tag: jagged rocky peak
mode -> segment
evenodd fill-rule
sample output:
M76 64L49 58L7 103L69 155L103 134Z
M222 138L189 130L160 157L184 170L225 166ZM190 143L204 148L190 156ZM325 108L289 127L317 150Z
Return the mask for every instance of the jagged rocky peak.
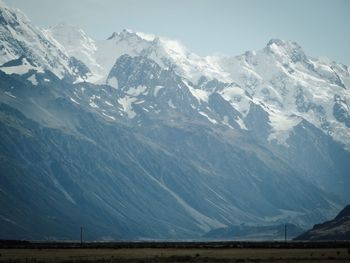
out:
M107 38L107 40L111 40L117 37L118 35L118 33L117 32L113 32L111 36Z
M273 46L271 45L276 44L278 46L282 46L286 44L286 41L280 39L274 38L272 40L271 38L267 44L267 46Z
M130 42L137 41L148 44L146 48L154 50L158 49L163 51L162 55L165 55L167 53L171 53L167 55L170 55L176 53L180 54L185 53L190 53L179 41L167 39L162 37L149 34L141 32L135 32L128 29L124 29L120 32L113 32L111 36L107 40L126 41Z
M113 32L110 37L107 38L107 40L115 40L119 41L131 39L136 40L143 41L141 40L150 41L146 39L141 37L138 32L133 32L133 31L128 29L124 29L120 32Z
M133 57L126 54L119 57L110 72L107 79L107 83L114 87L116 86L113 84L117 81L119 88L126 87L143 85L148 86L152 86L159 85L160 82L165 81L169 78L174 78L176 74L172 74L172 71L162 69L156 62L144 56L137 56Z
M28 26L32 26L29 24L31 23L28 17L20 10L7 5L4 1L0 0L0 25L3 26L9 26L15 28L22 26L24 24ZM1 32L4 29L0 29Z
M168 52L168 45L171 41L163 39L163 38L156 36L140 32L135 32L128 29L124 29L120 32L113 32L111 36L106 40L115 42L119 46L126 46L137 53L136 55L150 56L153 58L157 57L158 59L161 57L167 56Z
M119 38L124 38L129 37L135 35L133 34L129 31L125 29L124 29L120 32L113 32L110 37L107 38L107 40L111 40Z
M299 44L293 41L284 40L278 39L271 39L267 44L265 48L265 51L273 54L279 57L290 57L290 58L294 63L296 62L300 62L307 61L307 57L305 53Z
M301 48L299 44L293 41L285 40L274 38L272 39L270 39L266 46L269 47L275 45L282 48Z

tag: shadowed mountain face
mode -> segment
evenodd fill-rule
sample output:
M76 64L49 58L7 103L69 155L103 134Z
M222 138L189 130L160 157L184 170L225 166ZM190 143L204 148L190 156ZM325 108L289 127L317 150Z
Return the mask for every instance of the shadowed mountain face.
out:
M296 240L308 240L312 241L327 240L350 240L350 206L348 205L332 220L319 224L314 225L312 229L307 231L296 238Z
M175 239L198 238L211 230L244 223L259 225L270 225L288 222L306 228L319 221L331 218L350 198L348 191L350 163L348 128L346 124L348 85L348 70L339 65L332 65L333 73L324 69L322 63L309 59L295 43L274 40L258 53L248 53L236 58L206 60L173 43L160 38L147 40L129 31L114 34L109 40L95 42L80 31L70 27L66 39L64 26L29 34L31 39L36 39L36 33L50 41L55 52L47 52L55 58L42 57L42 53L32 49L30 57L18 52L17 45L12 44L19 35L10 35L6 16L0 27L6 31L6 39L2 39L11 55L0 67L0 222L4 227L0 238L37 239L78 239L80 226L84 226L85 239ZM308 93L315 82L320 83L318 95L332 89L339 97L324 96L321 102ZM1 6L2 14L11 14L16 11ZM69 45L75 43L84 47L83 53ZM273 74L264 74L262 67L271 67ZM301 75L305 77L301 86L294 81ZM241 63L248 63L252 71L246 72ZM44 62L56 58L59 63ZM238 76L233 68L242 70ZM55 51L64 54L57 57Z

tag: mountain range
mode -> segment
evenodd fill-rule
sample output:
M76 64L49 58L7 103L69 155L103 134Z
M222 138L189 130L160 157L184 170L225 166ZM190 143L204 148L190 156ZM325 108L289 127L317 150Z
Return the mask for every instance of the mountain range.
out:
M20 10L9 7L0 0L0 223L3 227L0 238L9 239L77 239L83 225L86 238L91 240L130 239L196 239L213 230L247 222L256 225L266 225L290 223L302 228L307 228L318 222L330 219L350 200L350 107L350 67L338 63L309 57L296 42L273 39L260 50L247 52L236 57L199 56L190 51L177 41L129 30L111 34L106 40L94 40L78 27L62 24L46 29L36 28Z

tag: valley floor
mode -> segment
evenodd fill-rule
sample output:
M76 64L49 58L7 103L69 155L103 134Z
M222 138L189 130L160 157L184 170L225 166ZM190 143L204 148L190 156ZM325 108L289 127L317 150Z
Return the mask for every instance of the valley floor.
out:
M221 248L193 248L181 248L63 248L5 248L0 249L0 262L22 263L58 262L57 263L63 262L67 263L72 262L116 262L121 263L142 262L146 263L151 262L251 262L326 262L350 262L350 248Z

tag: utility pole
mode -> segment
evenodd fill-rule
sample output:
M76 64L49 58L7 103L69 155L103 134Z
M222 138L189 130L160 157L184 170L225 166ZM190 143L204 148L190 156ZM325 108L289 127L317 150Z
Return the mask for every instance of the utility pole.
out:
M80 230L80 244L82 247L83 243L83 228L81 225Z
M286 223L284 228L286 229L284 229L285 231L284 230L285 238L285 242L287 242L287 225Z

